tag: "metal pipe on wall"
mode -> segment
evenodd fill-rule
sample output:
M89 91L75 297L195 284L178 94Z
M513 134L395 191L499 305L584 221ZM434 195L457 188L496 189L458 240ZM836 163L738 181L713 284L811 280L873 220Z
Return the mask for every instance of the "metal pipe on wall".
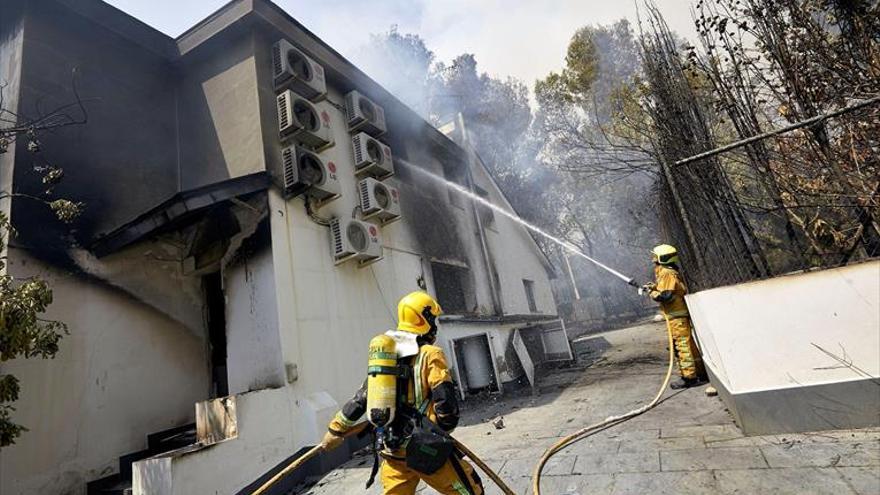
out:
M491 254L485 236L485 230L476 205L472 199L471 207L477 228L477 234L479 241L483 259L487 272L487 277L489 285L493 308L494 315L503 315L503 308L499 288L497 287L495 269ZM473 147L470 142L464 121L463 115L459 112L457 119L461 134L462 146L465 150L468 156L468 160L466 171L467 188L472 194L476 194L472 168L477 161Z

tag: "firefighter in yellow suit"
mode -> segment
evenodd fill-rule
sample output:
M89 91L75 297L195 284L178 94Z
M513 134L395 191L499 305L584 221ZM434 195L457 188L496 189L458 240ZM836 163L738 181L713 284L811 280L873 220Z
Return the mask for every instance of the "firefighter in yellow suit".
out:
M457 426L459 418L459 408L446 358L442 349L434 344L437 331L436 319L442 312L438 302L425 292L418 291L409 294L400 301L398 307L398 329L385 333L395 340L400 362L412 367L412 379L408 380L407 401L409 406L422 408L427 418L445 431L450 432ZM439 470L429 475L417 472L407 466L403 448L394 450L383 450L380 454L382 461L380 476L384 495L413 495L421 479L442 495L483 495L483 489L480 479L470 464L463 460L458 453L454 453ZM342 443L342 437L366 411L367 390L366 382L351 399L347 402L330 423L322 444L326 451Z
M706 381L706 376L700 353L693 338L691 321L685 299L688 289L679 271L679 261L677 249L670 245L663 244L655 247L652 252L656 282L643 287L652 299L660 304L660 309L666 320L668 329L672 334L675 351L682 379L671 384L671 388L678 389L696 386Z

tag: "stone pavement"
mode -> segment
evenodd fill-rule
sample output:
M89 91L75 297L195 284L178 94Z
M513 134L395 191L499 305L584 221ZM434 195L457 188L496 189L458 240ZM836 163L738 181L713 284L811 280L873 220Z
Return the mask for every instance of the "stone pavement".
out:
M718 398L708 398L701 388L667 392L665 400L653 410L572 445L555 456L546 466L542 479L542 493L547 495L658 494L791 494L880 495L880 428L750 437L743 436ZM516 493L531 494L530 479L535 462L558 438L606 417L634 409L652 398L665 373L665 328L653 323L576 339L577 366L557 370L542 378L540 396L523 395L470 401L463 405L464 415L455 435L494 468ZM372 458L359 457L298 492L313 495L336 494L380 494L380 486L364 491ZM490 421L503 415L505 427L497 430ZM501 493L496 487L487 486L488 495ZM418 493L434 493L432 489L421 486Z

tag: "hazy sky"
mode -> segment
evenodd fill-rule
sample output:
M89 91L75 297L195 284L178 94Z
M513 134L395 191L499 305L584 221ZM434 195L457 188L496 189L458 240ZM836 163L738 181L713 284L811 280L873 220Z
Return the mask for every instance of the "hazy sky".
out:
M636 1L606 0L297 0L276 0L277 4L346 57L352 57L358 47L367 42L370 33L386 31L393 24L398 25L400 31L420 34L439 59L446 61L461 53L475 53L480 70L496 76L515 76L531 87L535 80L561 67L569 39L578 27L588 24L607 24L624 16L636 23ZM223 5L228 0L105 0L111 4L169 35L176 36ZM691 0L656 0L672 29L687 37L692 37L694 32L689 9Z

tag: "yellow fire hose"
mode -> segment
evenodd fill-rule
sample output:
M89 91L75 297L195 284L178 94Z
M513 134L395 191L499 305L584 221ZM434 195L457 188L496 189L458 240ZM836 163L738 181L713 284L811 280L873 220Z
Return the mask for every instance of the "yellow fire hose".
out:
M251 494L254 495L260 495L264 493L281 479L291 472L297 469L304 463L318 454L323 450L322 445L318 444L309 450L304 454L293 461L287 466L267 481Z
M464 445L457 440L454 439L456 446L482 470L502 491L506 495L516 495L493 470Z
M585 427L562 439L545 451L535 468L532 479L532 485L533 495L541 495L540 489L541 471L549 459L564 448L599 431L605 427L609 427L625 421L644 413L657 405L666 389L670 380L673 368L674 358L674 344L671 330L667 324L669 355L669 362L664 380L654 399L649 404L621 415L609 417L598 423Z
M533 495L541 495L540 486L541 472L549 459L564 448L603 429L625 421L644 413L657 405L666 389L671 377L674 361L674 344L671 331L667 326L669 353L669 362L664 380L655 397L649 404L621 415L611 416L600 422L588 426L562 439L545 451L535 468L532 479ZM297 469L310 459L319 454L323 450L320 443L289 464L252 493L252 495L262 495L272 486L291 472ZM505 495L516 495L496 473L468 448L457 440L453 439L457 448L470 459L500 488ZM364 422L357 425L345 435L355 435L367 427L368 423Z
M306 462L317 455L323 450L320 444L312 448L289 464L253 492L252 495L262 495L271 487L283 478L300 467ZM493 470L480 459L469 449L464 444L453 438L455 445L463 454L469 458L491 479L495 482L505 495L516 495ZM346 437L360 433L369 425L366 421L357 425L345 434Z
M261 495L276 483L283 478L300 467L306 462L320 453L323 449L320 443L293 461L267 481L252 493L252 495ZM355 426L345 434L346 437L358 434L364 430L368 424L366 421Z

